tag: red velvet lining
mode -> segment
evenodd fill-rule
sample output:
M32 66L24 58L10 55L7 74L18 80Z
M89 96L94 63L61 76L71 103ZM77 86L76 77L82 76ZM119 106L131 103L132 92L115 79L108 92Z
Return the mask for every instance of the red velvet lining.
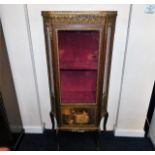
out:
M98 56L99 36L99 32L97 31L59 31L58 34L59 55L60 71L60 85L61 97L62 103L95 103L96 101L96 88L97 74Z
M95 103L96 97L96 71L61 71L61 81L60 79L61 85L61 98L63 103Z

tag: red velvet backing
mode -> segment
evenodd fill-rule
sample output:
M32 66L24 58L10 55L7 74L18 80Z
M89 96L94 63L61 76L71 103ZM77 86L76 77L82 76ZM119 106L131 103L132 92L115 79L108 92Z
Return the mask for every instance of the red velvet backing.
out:
M59 57L60 69L60 83L61 99L62 103L95 103L96 101L96 90L97 72L98 60L99 38L99 32L97 31L59 31L58 34Z

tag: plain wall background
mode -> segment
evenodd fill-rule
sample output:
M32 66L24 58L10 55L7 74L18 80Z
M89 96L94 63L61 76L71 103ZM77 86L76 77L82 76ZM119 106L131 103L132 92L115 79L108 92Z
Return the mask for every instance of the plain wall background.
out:
M110 88L108 104L109 117L108 124L108 130L116 130L116 135L135 136L143 136L144 134L143 127L152 90L155 73L153 67L155 64L154 39L155 30L152 28L155 27L155 14L145 14L144 11L146 5L133 5L131 17L130 30L127 50L125 50L127 36L129 16L130 9L130 5L26 5L28 6L20 5L1 5L0 9L3 28L10 61L16 90L24 127L27 132L41 132L45 124L45 128L51 128L51 124L49 116L49 113L51 109L50 104L50 98L47 74L47 66L45 54L45 46L41 11L46 10L117 10L118 12L114 42L110 83ZM123 67L125 67L123 82L121 80ZM121 98L119 99L121 84L123 84L122 89ZM123 62L126 52L127 54L125 63ZM117 111L119 112L117 116Z
M120 132L125 135L129 130L131 133L136 133L136 130L140 135L140 129L143 135L143 129L148 108L153 88L155 77L155 14L146 14L145 11L146 5L133 5L131 17L131 21L130 28L128 44L125 66L122 91L120 105L117 127L116 133L120 134Z
M22 5L1 5L0 8L1 18L7 49L14 81L15 85L16 92L22 119L24 128L25 128L26 132L37 132L42 131L42 124L39 109L39 105L37 96L36 92L36 88L34 74L32 61L30 48L28 35L27 30L27 24L25 19L25 15L24 6Z

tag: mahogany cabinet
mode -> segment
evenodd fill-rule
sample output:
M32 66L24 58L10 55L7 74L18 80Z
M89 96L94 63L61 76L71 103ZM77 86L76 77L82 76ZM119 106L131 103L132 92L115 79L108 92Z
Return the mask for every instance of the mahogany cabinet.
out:
M82 131L95 131L100 130L100 122L102 118L106 116L105 121L107 118L107 102L109 82L110 68L111 64L112 48L114 35L115 23L117 12L115 11L105 11L97 12L93 11L87 12L64 12L58 11L54 12L48 11L43 11L42 14L43 18L44 28L47 56L49 79L49 83L51 96L51 103L52 107L51 118L54 125L54 120L53 116L55 117L58 125L57 130Z

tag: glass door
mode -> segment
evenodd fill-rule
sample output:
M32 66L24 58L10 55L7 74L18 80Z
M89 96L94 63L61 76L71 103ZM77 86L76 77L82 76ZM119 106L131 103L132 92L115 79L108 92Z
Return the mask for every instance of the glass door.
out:
M58 51L59 55L60 77L60 94L61 104L70 104L74 105L81 104L85 105L86 104L96 104L96 100L97 80L98 69L99 47L99 34L100 34L98 30L59 30L58 33Z

